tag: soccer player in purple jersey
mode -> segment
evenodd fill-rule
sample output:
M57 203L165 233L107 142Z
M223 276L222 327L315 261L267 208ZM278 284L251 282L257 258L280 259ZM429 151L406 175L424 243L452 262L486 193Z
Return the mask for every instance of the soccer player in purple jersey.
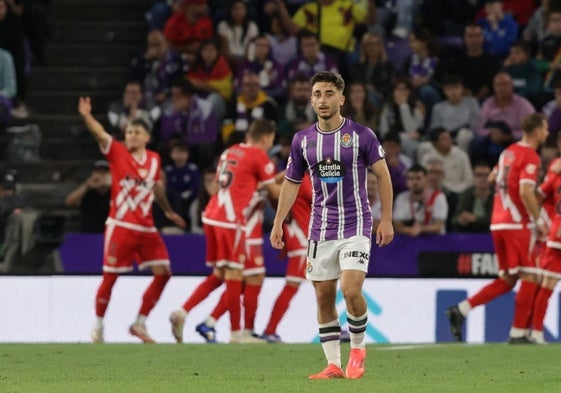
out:
M284 247L282 224L296 198L304 174L307 170L312 182L313 198L307 258L307 278L313 282L318 308L319 335L328 366L317 374L310 375L309 379L358 378L363 376L366 353L365 344L365 334L367 323L367 305L362 293L362 287L367 273L371 247L372 217L367 196L367 172L369 168L374 172L378 180L381 205L381 220L376 233L376 244L382 246L391 243L394 235L392 224L392 185L383 150L373 131L342 116L340 111L345 99L343 92L345 83L339 74L328 72L318 72L311 78L312 90L311 103L318 117L318 122L296 133L292 141L291 150L286 169L286 180L282 186L277 210L270 238L273 247L280 249ZM341 367L340 340L340 328L335 301L339 277L346 304L351 343L350 356L345 373Z

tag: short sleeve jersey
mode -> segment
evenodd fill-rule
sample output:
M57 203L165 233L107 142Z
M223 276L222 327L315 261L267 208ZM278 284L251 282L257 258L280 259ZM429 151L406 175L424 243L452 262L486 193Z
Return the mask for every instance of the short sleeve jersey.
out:
M374 132L368 128L345 118L337 129L327 132L322 131L316 123L296 133L292 141L291 150L286 169L286 179L299 184L307 170L311 179L313 194L313 200L309 239L318 241L344 239L357 235L371 237L372 217L367 196L366 180L368 168L384 157L384 152Z
M245 224L248 206L259 183L268 183L274 181L275 167L265 151L251 145L242 143L231 146L222 153L219 160L216 174L220 187L218 192L212 196L203 214L203 223L229 228L235 228L239 225Z
M154 227L152 212L152 206L154 198L153 189L156 182L160 179L161 163L160 155L147 149L144 157L140 160L134 157L122 143L111 139L104 152L109 164L112 177L110 210L109 217L115 220L140 227L150 228Z
M543 183L539 186L539 191L545 198L543 206L549 206L548 214L552 221L547 242L547 246L552 248L561 249L561 237L560 233L561 223L561 175L548 170ZM561 160L558 158L552 162L552 166L555 161Z
M497 167L496 190L494 199L490 230L519 229L527 227L530 222L530 218L519 194L521 184L536 185L540 160L539 156L535 150L530 146L520 142L511 145L501 153Z

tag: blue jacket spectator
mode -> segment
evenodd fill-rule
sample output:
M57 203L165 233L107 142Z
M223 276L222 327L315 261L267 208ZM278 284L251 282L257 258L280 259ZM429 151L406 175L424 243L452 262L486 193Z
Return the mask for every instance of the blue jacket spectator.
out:
M498 0L487 0L485 6L485 16L478 19L477 23L482 27L484 34L484 47L486 52L503 58L509 54L510 46L516 41L518 34L518 25L514 19L510 14L504 13L502 1Z

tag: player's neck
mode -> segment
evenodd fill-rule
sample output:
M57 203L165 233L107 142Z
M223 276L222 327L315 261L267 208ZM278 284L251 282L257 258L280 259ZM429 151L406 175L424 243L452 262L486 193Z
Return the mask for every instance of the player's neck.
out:
M330 132L335 130L339 128L341 125L344 119L342 115L339 113L337 113L328 119L326 119L318 118L318 126L321 131L326 132Z
M537 150L539 146L539 143L537 139L533 137L524 135L523 136L520 141L520 142L528 145L534 149L535 150Z
M141 147L132 149L129 150L132 156L138 160L140 160L144 158L146 153L146 148L144 147L140 148Z

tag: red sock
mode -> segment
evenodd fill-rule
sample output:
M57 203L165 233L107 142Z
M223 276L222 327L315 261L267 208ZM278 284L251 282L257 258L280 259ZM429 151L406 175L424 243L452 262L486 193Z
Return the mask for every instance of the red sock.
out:
M140 308L139 314L144 316L148 316L148 315L158 301L165 287L171 276L168 274L163 274L159 275L154 275L153 280L144 292L142 304Z
M95 311L97 316L102 318L105 314L109 303L113 287L119 275L114 273L110 273L104 272L103 274L102 281L98 289L95 300Z
M242 289L242 282L235 280L226 280L226 297L228 308L229 313L230 313L231 331L237 331L241 329L241 308L240 301Z
M195 290L184 304L183 309L188 312L201 302L206 299L208 295L222 284L222 281L218 277L211 273Z
M477 293L473 296L467 299L470 304L473 308L480 305L485 304L498 297L507 293L512 289L504 280L500 279L496 279L484 287Z
M256 313L258 305L258 299L261 289L261 285L251 285L245 284L243 292L244 300L243 299L244 311L244 328L248 330L253 330Z
M293 297L298 292L298 287L293 286L289 285L285 285L283 289L279 295L272 309L271 315L267 326L263 334L269 334L271 335L276 334L277 327L287 310Z
M210 316L216 320L219 320L223 314L224 315L228 310L227 297L227 291L224 291L215 307L211 313Z
M533 282L521 280L520 288L515 299L515 307L512 327L522 329L527 329L530 323L530 319L532 315L532 309L536 295L539 289L539 285Z
M539 331L543 331L544 320L546 313L548 305L549 300L554 290L544 287L540 287L534 303L532 321L532 326L534 330Z

